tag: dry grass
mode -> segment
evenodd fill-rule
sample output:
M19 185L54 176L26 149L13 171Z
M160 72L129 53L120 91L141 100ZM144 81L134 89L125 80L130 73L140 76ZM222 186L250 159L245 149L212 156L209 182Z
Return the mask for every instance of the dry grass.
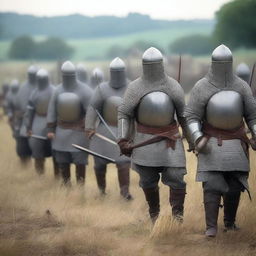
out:
M45 255L49 256L66 255L110 256L123 255L172 255L176 256L183 255L195 256L204 255L214 256L226 255L235 256L256 255L256 230L255 226L256 216L255 200L251 204L246 194L243 195L239 212L238 223L242 228L241 232L222 234L222 212L220 218L220 231L217 239L207 240L203 237L204 225L204 218L201 185L194 182L196 163L195 158L190 153L187 157L189 173L186 178L188 185L188 191L185 208L185 220L182 226L172 222L168 202L168 188L161 185L161 216L153 228L148 218L146 204L142 193L138 186L138 177L135 172L131 171L131 191L135 198L133 202L127 203L120 198L115 169L110 165L107 178L108 188L108 195L104 198L99 197L92 167L92 158L88 167L86 186L82 189L75 186L69 190L61 187L59 183L53 180L53 174L51 162L47 161L47 174L43 177L38 177L30 163L27 167L21 166L15 154L15 146L5 120L0 120L1 143L0 148L1 163L0 176L0 256L8 256L32 256ZM250 180L252 193L255 198L255 176L256 160L255 153L251 152L252 160L252 173Z

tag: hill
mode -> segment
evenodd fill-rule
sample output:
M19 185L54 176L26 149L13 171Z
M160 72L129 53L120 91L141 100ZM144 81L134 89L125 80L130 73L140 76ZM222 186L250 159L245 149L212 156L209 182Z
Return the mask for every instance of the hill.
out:
M106 16L102 16L90 17L76 14L65 16L41 17L30 15L23 15L15 13L6 13L2 12L0 15L0 39L4 40L8 39L12 39L25 34L33 36L52 36L64 38L92 38L117 36L139 32L152 30L169 29L184 29L193 30L200 27L210 31L214 25L214 20L178 20L174 21L166 20L156 20L152 19L147 15L143 15L136 13L129 13L126 17Z

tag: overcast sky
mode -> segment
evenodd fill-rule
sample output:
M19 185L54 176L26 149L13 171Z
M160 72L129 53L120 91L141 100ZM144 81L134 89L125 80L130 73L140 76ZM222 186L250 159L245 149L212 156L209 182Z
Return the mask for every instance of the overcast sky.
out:
M65 15L68 14L78 13L90 16L107 15L125 16L130 12L138 12L144 14L149 14L151 17L159 19L180 19L203 18L213 18L216 10L223 4L231 0L153 0L126 0L128 1L120 0L0 0L0 11L11 11L26 14L31 14L43 16Z

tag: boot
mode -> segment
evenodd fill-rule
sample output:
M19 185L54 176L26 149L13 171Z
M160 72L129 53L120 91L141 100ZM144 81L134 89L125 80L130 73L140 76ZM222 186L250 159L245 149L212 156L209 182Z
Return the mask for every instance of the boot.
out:
M120 193L122 197L129 201L130 200L134 199L133 198L129 192L130 176L130 172L129 167L130 169L130 163L128 163L117 165L118 173L118 178L120 190Z
M53 161L54 175L55 179L59 179L60 177L60 172L58 164L56 161L57 160L53 157L52 159Z
M40 175L44 174L45 168L44 169L45 165L44 167L45 163L45 159L43 158L39 159L35 159L35 168L38 174Z
M59 165L59 169L63 180L63 184L67 186L70 186L71 185L70 176L70 164L57 164Z
M174 218L175 219L182 223L183 222L184 204L186 192L186 189L171 189L170 187L169 201L172 208L172 215Z
M86 170L85 165L78 164L80 165L76 165L76 176L77 184L80 185L84 185L85 181L85 172Z
M232 230L236 230L235 231L239 229L235 224L236 216L237 211L240 199L241 192L239 191L235 191L237 192L229 192L225 194L224 194L223 198L224 204L224 223L225 227L224 231Z
M147 202L149 207L149 214L151 219L153 223L154 224L157 219L159 215L160 209L159 189L158 187L154 187L152 188L143 188L143 189L145 196Z
M29 157L20 157L20 162L23 167L27 167L30 162L31 158Z
M98 166L94 168L95 172L96 179L98 187L100 191L101 196L102 195L106 195L106 191L105 193L106 187L106 165L102 165Z
M207 191L204 191L204 200L205 214L206 226L206 230L205 235L208 237L215 237L217 233L217 229L218 217L219 209L221 198L221 194L219 193Z

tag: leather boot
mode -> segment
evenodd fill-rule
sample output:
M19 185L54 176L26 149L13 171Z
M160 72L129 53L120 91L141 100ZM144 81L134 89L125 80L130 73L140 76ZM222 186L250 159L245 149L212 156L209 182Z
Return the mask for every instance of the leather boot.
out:
M71 186L70 175L70 164L66 164L67 163L63 164L59 164L59 169L63 180L63 184L67 186Z
M186 192L186 189L171 189L170 187L169 201L172 208L172 215L174 218L180 222L184 221L183 220L184 208L184 204Z
M152 188L143 188L143 189L145 196L147 202L149 207L149 214L151 219L154 224L159 215L160 211L160 204L159 193L159 189L158 187L154 187Z
M81 165L76 165L76 176L77 184L80 185L84 185L85 181L85 172L86 170L85 165L83 165L79 164Z
M58 164L56 161L56 160L54 157L52 158L53 162L54 175L55 179L59 179L60 177L60 172Z
M225 230L223 231L234 230L238 230L239 228L235 225L236 215L240 199L241 192L239 191L235 191L237 192L229 192L225 194L224 194L223 198L224 204L224 220Z
M121 164L117 165L118 173L118 178L120 190L120 193L122 197L129 201L130 200L134 199L133 198L129 192L130 176L130 163L123 163L125 164Z
M217 233L217 229L218 217L219 209L221 198L221 194L216 192L204 191L204 200L205 214L206 226L206 230L205 235L208 237L215 237Z
M96 166L94 167L96 179L98 187L100 191L101 195L106 195L106 191L105 193L106 187L106 165L98 165L96 168Z
M40 175L44 174L45 168L45 159L43 158L39 159L35 159L35 168L38 174Z

